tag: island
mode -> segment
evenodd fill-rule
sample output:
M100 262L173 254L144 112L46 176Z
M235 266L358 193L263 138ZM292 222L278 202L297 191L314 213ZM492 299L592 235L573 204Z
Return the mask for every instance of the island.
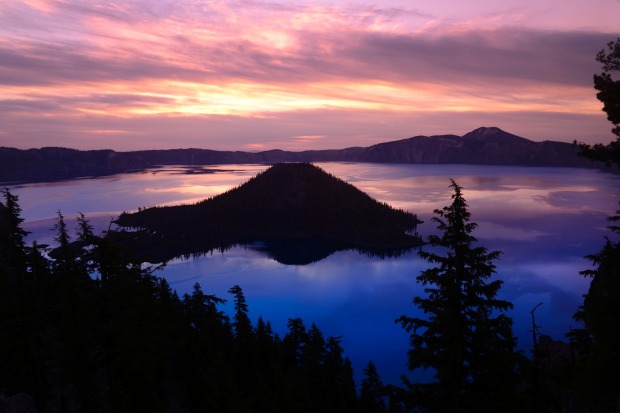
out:
M122 213L115 222L121 229L112 235L142 259L151 263L163 262L176 257L188 257L216 251L223 251L233 246L242 245L262 251L281 263L302 265L322 259L337 251L351 249L374 256L396 256L424 244L417 232L417 227L421 222L415 214L383 204L350 184L308 162L275 164L243 184L226 192L194 204L146 208L133 213Z

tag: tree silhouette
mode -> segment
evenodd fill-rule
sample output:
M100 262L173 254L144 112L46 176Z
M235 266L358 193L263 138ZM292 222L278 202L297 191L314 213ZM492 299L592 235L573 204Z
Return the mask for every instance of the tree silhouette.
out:
M584 322L585 331L574 331L570 334L581 343L586 343L585 347L580 349L586 354L578 367L578 386L589 405L597 411L614 411L620 409L620 301L618 297L620 293L620 242L606 237L605 244L601 251L585 257L594 264L594 268L580 272L585 276L592 278L588 292L584 297L583 304L575 315L576 319ZM609 227L617 238L620 234L620 209L615 215L609 218L612 223Z
M45 354L47 349L41 339L43 327L41 321L41 311L44 306L43 298L38 294L42 289L35 284L47 275L45 265L41 265L38 259L39 247L35 244L28 254L24 239L28 234L21 226L24 221L22 217L17 195L12 194L6 187L3 192L5 204L0 203L0 394L21 391L33 393L47 394L49 388L45 372Z
M435 266L421 272L417 279L425 288L426 297L415 297L412 302L422 310L426 318L402 316L398 320L410 335L411 348L408 353L408 369L430 368L434 370L435 382L414 385L416 402L422 410L442 412L471 411L510 411L510 398L515 380L516 355L514 350L516 340L512 332L512 319L503 313L512 308L511 302L495 298L502 284L501 279L489 280L495 272L494 262L500 255L499 251L487 252L486 248L473 246L477 239L471 234L478 224L470 221L470 214L460 186L452 179L450 185L454 191L451 205L434 211L436 216L431 219L438 224L441 235L430 235L427 240L432 250L419 252L420 256Z
M580 142L581 151L580 155L584 156L592 160L605 162L608 165L614 164L620 168L620 79L613 79L612 74L620 72L620 37L616 40L608 43L608 53L603 49L597 54L596 59L602 65L603 72L599 74L594 74L594 88L599 92L595 95L603 104L603 111L605 111L608 119L614 126L612 133L617 136L616 140L606 145L599 143L591 146Z
M23 249L25 245L24 238L29 234L20 226L25 221L21 216L22 211L18 201L18 196L11 193L8 188L4 188L3 194L5 202L4 208L6 208L6 212L3 214L7 229L6 230L6 235L8 236L10 245L16 249Z
M129 254L116 237L109 232L96 236L84 215L78 217L77 238L71 240L63 215L58 210L55 232L56 247L47 253L47 247L36 244L26 248L18 198L5 189L8 207L0 203L0 360L0 394L10 396L24 392L32 397L39 411L136 412L188 411L255 412L292 411L302 413L359 412L350 360L344 358L339 336L325 338L314 322L309 330L299 318L289 320L289 330L283 341L261 317L255 329L250 322L247 303L241 287L235 285L229 291L234 297L234 312L231 318L218 308L226 300L204 293L199 283L180 299L165 280L154 276L154 269Z
M229 289L229 293L233 294L234 298L234 305L235 313L233 317L233 326L235 333L237 339L244 340L248 340L252 333L252 326L248 314L248 306L242 290L240 286L236 285Z
M620 234L620 209L609 219L612 224L608 227L617 239L606 237L605 244L600 252L585 257L595 265L593 269L582 271L582 275L592 278L588 292L584 297L584 303L573 317L584 322L585 330L572 330L568 335L577 346L581 356L577 368L577 388L586 402L595 411L620 411L620 302L620 242L617 238ZM616 40L608 43L608 53L603 49L596 55L596 60L603 65L603 73L594 75L594 87L598 92L596 96L604 105L603 110L608 114L608 119L614 126L612 132L619 137L608 145L596 144L592 146L581 144L581 155L590 159L620 166L620 80L613 80L612 73L620 73L620 37Z
M386 408L385 399L385 389L377 370L373 362L371 360L364 369L364 378L362 379L360 391L360 402L361 412L368 413L378 413L385 412Z

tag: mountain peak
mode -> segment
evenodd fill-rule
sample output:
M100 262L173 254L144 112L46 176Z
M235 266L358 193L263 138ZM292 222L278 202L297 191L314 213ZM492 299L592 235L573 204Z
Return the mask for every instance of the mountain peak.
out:
M529 142L529 140L506 132L501 129L497 127L480 127L462 136L462 138L468 140L481 140L502 141L504 142L508 141L512 141Z
M506 132L497 127L480 127L466 134L467 135L485 136L492 135L499 133L506 133Z

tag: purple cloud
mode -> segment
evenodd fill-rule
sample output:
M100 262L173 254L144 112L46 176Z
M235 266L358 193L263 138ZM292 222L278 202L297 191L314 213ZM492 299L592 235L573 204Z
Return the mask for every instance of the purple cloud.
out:
M182 134L190 146L220 147L230 145L294 148L301 144L336 148L406 137L414 134L461 133L482 125L497 125L512 132L537 139L582 140L606 137L609 129L591 86L592 77L599 69L594 56L612 37L609 33L551 30L500 25L445 24L430 12L393 7L318 5L243 1L235 6L226 2L159 2L135 1L95 3L31 0L23 3L10 3L0 13L0 83L5 91L0 99L0 130L7 145L21 146L54 139L54 145L102 147L115 142L101 130L131 136L151 136L152 141L133 141L146 147L167 147ZM299 140L297 136L320 136L326 138ZM133 145L119 139L118 144Z

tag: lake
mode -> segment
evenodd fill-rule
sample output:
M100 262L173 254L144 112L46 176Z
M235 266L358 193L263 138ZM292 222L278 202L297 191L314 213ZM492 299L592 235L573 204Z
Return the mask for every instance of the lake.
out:
M449 204L452 193L449 179L453 178L462 188L474 221L480 225L474 233L483 247L504 252L497 264L497 277L505 281L499 296L515 304L511 314L520 348L528 352L531 345L531 309L542 303L535 313L540 332L561 340L570 328L580 326L571 319L590 283L578 273L591 265L582 257L600 250L608 233L606 218L617 209L620 198L620 176L587 169L456 165L369 164L362 163L317 163L326 171L352 184L380 201L416 213L424 222L417 230L424 237L437 231L431 220L433 210ZM393 259L372 258L353 251L338 252L319 262L302 266L289 266L277 263L254 249L240 246L227 251L188 260L173 260L160 273L180 295L190 291L194 283L199 282L206 293L231 298L227 290L234 285L242 286L254 323L260 315L272 323L275 331L284 334L288 318L301 317L308 327L314 322L327 335L341 336L346 355L351 358L359 385L363 369L370 359L375 363L384 383L398 383L401 373L415 378L406 368L408 336L394 320L402 314L413 315L416 311L410 300L423 291L414 278L429 264L419 259L415 251ZM25 229L32 232L29 239L52 244L54 219L58 210L62 212L68 224L74 224L76 213L83 212L99 232L107 228L113 218L123 211L133 211L141 207L195 202L237 186L268 167L264 165L218 165L197 169L180 166L156 168L140 172L59 182L17 185L4 184L19 197ZM222 308L231 315L233 304L229 302Z

